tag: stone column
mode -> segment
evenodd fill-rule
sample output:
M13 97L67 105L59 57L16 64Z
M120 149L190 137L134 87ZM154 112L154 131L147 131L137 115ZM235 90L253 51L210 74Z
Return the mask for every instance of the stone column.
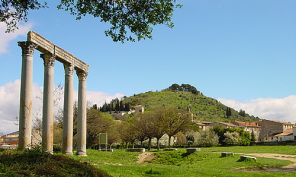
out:
M63 154L72 155L73 155L72 151L73 141L73 72L74 68L72 64L68 63L66 63L64 64L65 72L65 79L64 98L64 105L63 124L63 146L62 150Z
M55 58L51 55L53 54L41 54L40 56L44 61L44 81L43 102L43 110L42 131L42 147L44 151L51 153L53 152L53 130L54 110L54 66Z
M22 49L22 65L21 78L20 99L19 121L19 146L18 144L19 149L29 148L28 147L31 143L32 121L32 95L33 73L33 56L34 50L37 46L37 45L31 42L25 41L21 42L18 42L18 44Z
M77 130L77 155L86 156L86 81L87 73L86 73L82 71L77 71L77 73L79 80L78 100L78 111Z

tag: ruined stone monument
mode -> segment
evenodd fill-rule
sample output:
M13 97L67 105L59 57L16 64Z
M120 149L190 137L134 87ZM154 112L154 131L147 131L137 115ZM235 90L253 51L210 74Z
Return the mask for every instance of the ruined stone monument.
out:
M42 146L43 150L52 153L53 149L53 131L54 109L54 97L53 93L54 89L54 64L56 60L64 64L65 74L64 101L63 137L63 145L62 152L65 154L72 155L73 137L73 71L76 70L76 73L79 79L78 100L77 150L77 155L86 155L86 79L88 72L88 65L61 48L55 45L40 35L33 31L29 31L27 37L27 41L18 42L18 44L22 49L22 67L21 78L20 101L19 124L19 148L21 149L28 148L31 142L32 122L32 95L33 73L33 55L35 48L42 53L40 56L44 61L44 81L43 104L42 133Z

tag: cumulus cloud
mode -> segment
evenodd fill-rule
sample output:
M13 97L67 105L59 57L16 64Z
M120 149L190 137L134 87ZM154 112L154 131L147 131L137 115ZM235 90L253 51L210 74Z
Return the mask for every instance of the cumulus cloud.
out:
M0 55L8 52L8 48L9 42L15 39L19 36L25 36L30 29L32 28L32 24L18 25L19 29L14 32L9 33L5 33L6 29L6 24L2 22L0 24Z
M296 122L296 95L292 95L285 98L262 98L254 99L248 102L243 102L243 103L233 100L221 98L218 98L219 101L227 106L232 108L236 110L240 110L241 109L245 111L249 114L252 115L257 116L262 119L275 120L289 122Z
M20 84L20 80L16 80L16 81L8 83L3 86L0 86L0 125L0 133L9 133L18 130L18 122L15 118L19 116ZM105 102L108 102L116 98L121 98L125 95L119 93L112 95L111 94L97 91L87 91L87 100L92 104L96 104L101 107ZM44 89L36 84L33 84L33 98L32 117L42 117L42 90ZM56 98L60 98L56 104L55 108L55 112L63 108L63 89L59 89L56 87L57 92L55 95ZM74 100L77 100L78 94L77 90L74 93Z

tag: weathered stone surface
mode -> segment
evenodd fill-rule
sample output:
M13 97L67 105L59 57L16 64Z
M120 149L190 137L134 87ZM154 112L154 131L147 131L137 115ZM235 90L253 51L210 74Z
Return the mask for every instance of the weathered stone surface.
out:
M88 74L88 65L72 55L72 54L57 46L35 32L29 31L27 37L27 41L17 42L22 49L22 68L21 91L20 97L19 136L19 148L23 149L29 146L31 142L32 102L32 90L33 54L35 49L39 50L44 61L44 71L43 114L42 137L42 146L45 151L52 153L53 145L53 110L54 66L55 60L62 62L65 68L65 77L64 116L63 139L63 153L71 155L72 154L73 136L73 104L72 106L73 98L73 71L76 70L79 78L78 109L77 141L77 155L86 156L86 78Z
M33 43L37 44L37 50L38 50L43 53L50 53L54 55L58 61L62 62L63 63L71 63L74 65L75 69L78 69L88 73L88 68L89 66L87 64L80 60L70 53L61 48L56 45L55 45L48 40L37 33L33 31L29 31L27 37L27 41L33 42Z
M240 156L240 161L252 160L256 162L257 161L256 157L248 156Z
M179 149L173 148L165 148L164 151L177 151Z
M18 42L18 44L22 49L22 65L21 78L20 99L19 121L19 147L20 149L29 148L27 147L31 144L32 122L32 101L33 69L33 57L34 51L37 46L35 43L26 41L22 41L24 42Z
M231 152L222 152L221 155L221 157L233 156L235 154Z
M99 151L104 151L113 152L115 150L111 149L102 149Z
M199 151L201 151L200 148L187 148L186 151L186 153L193 153Z
M141 153L145 152L145 148L129 148L125 150L128 152L141 152Z

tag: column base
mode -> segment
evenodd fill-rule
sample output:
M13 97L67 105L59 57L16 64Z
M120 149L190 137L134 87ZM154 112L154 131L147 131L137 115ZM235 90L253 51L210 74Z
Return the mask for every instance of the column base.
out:
M77 152L76 155L81 156L87 156L86 152Z

